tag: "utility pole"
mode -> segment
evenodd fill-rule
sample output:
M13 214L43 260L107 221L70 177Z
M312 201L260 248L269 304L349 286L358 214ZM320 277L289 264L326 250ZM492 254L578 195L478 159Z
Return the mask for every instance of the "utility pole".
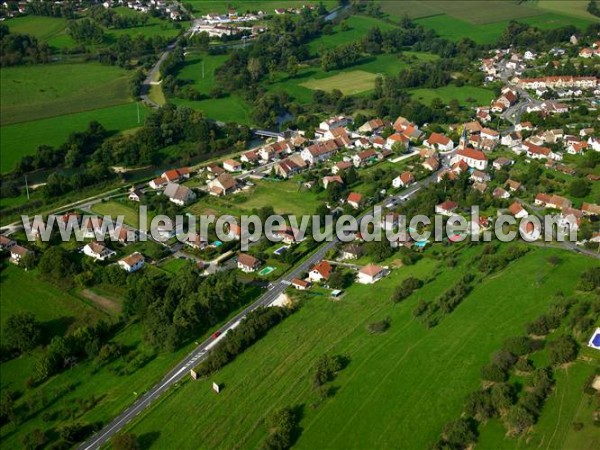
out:
M28 186L27 177L25 174L25 183L26 187L27 199L30 200L30 196Z
M139 102L136 102L137 110L137 122L139 125L140 121L140 115Z

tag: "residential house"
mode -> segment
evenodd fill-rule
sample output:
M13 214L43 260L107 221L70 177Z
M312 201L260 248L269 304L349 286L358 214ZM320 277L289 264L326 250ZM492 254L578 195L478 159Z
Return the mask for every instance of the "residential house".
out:
M311 281L316 282L327 281L333 271L333 267L329 262L325 261L321 261L313 267L310 271L308 276Z
M166 171L160 176L168 183L173 183L178 182L185 179L189 179L190 175L190 169L186 167L187 168L174 169Z
M507 134L501 138L500 143L505 146L512 147L516 145L520 145L522 142L522 135L518 131L514 131Z
M377 118L366 122L360 127L358 129L359 132L363 133L376 132L382 130L385 126L385 122L381 119Z
M22 259L28 255L33 253L32 251L16 243L10 247L10 255L11 253L10 262L19 265Z
M377 153L372 149L368 149L357 154L352 157L354 166L358 168L377 160Z
M433 172L438 170L439 166L440 165L438 159L433 156L432 156L422 163L422 165L424 168Z
M362 195L358 193L352 192L348 195L347 202L347 203L355 209L359 209L361 207L362 201Z
M442 203L436 206L435 209L436 214L440 214L446 216L451 216L453 215L455 210L458 208L458 204L452 201L447 200Z
M446 179L450 181L454 181L455 180L457 176L457 172L449 169L442 169L437 175L436 182L439 183L444 180ZM463 164L465 164L464 161Z
M255 271L259 268L261 264L259 260L251 255L244 253L238 253L237 260L237 267L241 270L246 273L250 273Z
M158 177L150 181L149 184L150 187L155 190L163 188L168 184L168 181L162 177Z
M226 171L231 172L238 172L242 170L242 163L232 159L226 159L228 160L223 161L223 167Z
M522 187L522 183L519 182L511 179L508 179L505 184L509 189L512 192L516 192L522 190L523 186Z
M484 139L489 139L494 141L498 141L500 138L500 134L498 131L488 128L483 128L480 133L480 136Z
M422 143L427 147L436 149L440 151L450 151L454 149L454 144L452 140L448 137L442 134L438 133L433 133Z
M336 183L340 185L344 185L343 179L338 175L334 175L332 176L327 176L323 177L322 182L324 188L327 189L330 184L332 183Z
M196 195L191 189L186 186L175 183L169 183L164 191L164 195L173 203L179 206L183 206L188 204L196 200Z
M131 243L136 241L137 235L137 230L129 230L122 226L117 228L111 233L111 237L116 240L120 243L124 245Z
M260 156L258 152L259 151L253 150L246 152L241 156L240 160L243 162L251 164L256 164L260 160Z
M93 241L83 246L83 253L88 256L100 261L104 261L111 258L112 256L116 255L116 252L110 249L103 244L97 241Z
M524 218L528 216L528 212L524 209L520 203L516 202L514 202L509 206L508 210L515 218L519 219Z
M495 160L494 161L492 165L495 170L500 170L506 168L508 168L514 164L514 160L509 159L504 157L500 157Z
M105 227L102 217L94 216L85 216L86 218L82 224L82 227L81 227L83 238L96 238L101 236L105 236L108 227Z
M392 184L394 188L403 188L409 186L409 185L414 183L415 181L414 177L411 172L407 171L405 171L397 177L393 179Z
M477 181L473 183L472 188L473 189L483 194L487 189L488 188L488 184L485 182L477 182Z
M508 199L510 196L509 192L508 192L502 188L499 187L495 189L494 190L492 194L493 197L499 199Z
M385 276L387 272L385 268L372 264L368 264L359 271L357 277L357 282L363 284L372 284L376 282Z
M349 161L339 161L333 166L331 170L333 174L337 174L353 166L353 162Z
M404 150L408 149L409 145L409 138L403 135L398 133L394 133L387 138L385 148L391 150L395 150L396 143Z
M363 250L361 245L351 243L343 247L341 251L341 260L357 259L361 257L363 253Z
M491 180L490 175L484 172L478 170L474 170L471 175L470 179L475 182L482 183L488 182Z
M475 134L480 133L483 128L481 124L477 121L473 121L464 124L464 128L468 134Z
M488 159L486 155L481 151L469 148L464 148L459 150L458 150L452 160L453 164L454 163L461 160L467 163L469 167L474 168L480 170L486 170L488 163Z
M338 147L337 143L333 140L316 143L306 148L301 151L301 156L309 165L314 165L320 162L329 159L337 151Z
M223 196L228 194L234 191L237 187L237 182L234 177L227 173L223 173L213 180L209 182L209 194L216 196Z
M324 121L319 124L319 130L329 131L341 127L345 127L353 121L350 117L339 115L340 116L335 116L328 119Z
M293 287L298 290L307 290L311 287L311 283L305 280L302 280L297 278L293 278L291 282L292 287Z
M600 205L595 204L586 202L585 201L582 205L581 209L584 215L589 216L599 216L600 214Z
M274 236L282 242L286 244L291 245L302 241L303 237L299 229L290 226L286 226L273 232Z
M226 173L225 169L221 167L214 163L210 163L206 168L207 172L214 178Z
M286 179L291 177L295 175L305 169L307 165L300 155L293 155L275 164L273 167L274 172L276 175Z
M143 192L139 189L135 188L131 188L128 194L128 200L132 201L139 202L143 195Z
M135 252L118 261L118 265L127 272L131 273L135 272L143 267L145 263L145 259L143 255L139 252Z
M386 141L386 140L379 136L372 136L370 140L373 147L377 149L382 149L385 147Z
M0 250L8 250L15 245L17 245L17 243L13 240L6 236L2 235L0 235Z
M522 122L516 125L515 126L515 131L519 132L524 131L533 131L534 128L531 122Z
M204 237L197 233L189 233L186 238L184 243L194 249L203 250L208 246L208 239Z

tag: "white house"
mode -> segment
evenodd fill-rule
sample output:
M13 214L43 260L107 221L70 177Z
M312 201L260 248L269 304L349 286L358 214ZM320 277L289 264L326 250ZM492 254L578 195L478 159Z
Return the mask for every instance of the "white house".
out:
M414 176L413 176L411 172L406 171L397 177L393 179L392 184L394 188L397 188L406 187L415 182Z
M454 144L452 140L448 137L442 134L438 133L432 133L427 140L424 141L424 145L429 148L437 149L441 151L450 151L454 149Z
M83 251L84 254L97 260L102 261L109 259L117 253L110 249L101 243L96 241L93 241L84 246Z
M237 267L241 270L246 273L254 272L261 264L259 260L251 255L244 253L239 253L237 257Z
M241 163L235 160L231 159L226 159L228 160L223 161L223 167L226 171L231 172L238 172L242 170L242 166Z
M128 256L118 261L118 265L127 272L131 273L135 272L143 267L145 263L145 259L143 255L138 252L134 252Z
M196 195L191 189L186 186L175 183L169 183L164 191L164 195L168 197L171 202L181 206L188 204L196 200Z
M361 269L358 273L357 278L357 282L363 284L372 284L376 282L385 276L387 271L383 268L379 266L373 264L369 264Z
M312 268L309 273L309 279L314 282L319 282L328 280L333 270L333 268L329 262L325 261L321 261Z
M442 203L436 206L435 209L436 214L438 214L446 216L452 216L454 212L458 207L458 204L452 201L447 200Z
M480 170L486 170L488 163L488 158L482 151L474 149L468 148L463 148L456 153L452 160L453 164L457 162L464 161L469 167L474 168Z

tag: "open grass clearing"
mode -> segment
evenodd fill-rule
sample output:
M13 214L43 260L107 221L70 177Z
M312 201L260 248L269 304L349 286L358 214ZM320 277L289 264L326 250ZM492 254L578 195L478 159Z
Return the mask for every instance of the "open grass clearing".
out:
M341 73L330 77L317 80L310 80L299 85L314 90L322 90L328 92L338 89L345 95L353 95L374 89L374 82L378 75L360 70L356 70L354 71Z
M76 131L81 131L87 128L89 122L96 120L102 124L106 129L112 132L118 132L138 127L142 125L145 118L151 112L140 104L139 109L140 119L138 123L138 107L133 103L127 103L116 106L81 112L5 126L0 128L0 171L4 173L13 170L17 162L22 156L34 154L38 146L43 145L59 146L64 143L69 134Z
M300 425L302 432L294 448L425 448L437 439L445 423L459 416L465 396L480 385L479 369L499 347L506 337L521 333L525 322L538 316L558 289L570 294L581 271L593 262L589 259L559 250L535 249L500 273L478 285L453 313L445 317L440 325L428 330L410 315L418 299L433 300L469 268L473 257L481 248L467 249L459 257L459 265L451 270L442 262L427 257L415 265L399 268L378 284L376 292L371 286L352 285L342 301L333 302L321 296L308 299L301 309L271 331L268 335L207 381L188 382L169 394L148 413L130 427L138 435L157 433L153 448L161 448L166 445L189 449L191 437L201 433L204 448L255 448L260 446L268 433L262 421L271 411L284 406L301 405L303 415ZM346 355L350 362L333 383L335 395L315 408L311 406L317 399L310 382L311 370L317 358L324 353ZM394 306L387 300L395 286L408 276L426 278L435 272L437 277L402 303ZM392 326L383 336L370 336L365 328L367 324L390 316ZM563 259L559 267L552 267L546 259L556 253ZM216 397L210 388L213 380L227 387ZM181 410L183 400L196 413L190 414Z
M137 229L139 226L139 212L133 205L129 205L129 201L125 199L119 200L111 200L104 202L96 203L92 208L93 212L99 215L108 215L112 217L114 222L118 216L124 216L124 223ZM147 220L151 220L150 216Z
M2 126L12 124L85 111L93 110L130 102L128 87L129 73L117 67L92 63L75 63L73 64L55 64L1 68L1 82L2 102L0 110Z
M494 91L480 87L466 86L459 87L452 85L442 87L433 89L427 88L412 89L410 91L413 98L427 105L431 104L432 100L436 98L440 98L447 104L454 99L458 100L460 104L469 107L489 104L494 97ZM467 100L475 100L473 102Z

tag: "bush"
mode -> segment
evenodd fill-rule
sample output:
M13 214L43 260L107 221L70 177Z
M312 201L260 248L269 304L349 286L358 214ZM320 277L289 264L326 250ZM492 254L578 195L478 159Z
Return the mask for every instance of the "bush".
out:
M481 378L487 381L500 382L506 381L508 377L508 373L496 364L492 363L482 367L481 372Z
M342 369L342 359L338 356L323 355L318 359L313 372L312 383L314 388L317 388L332 380L337 372Z
M385 320L370 323L367 328L370 334L377 334L385 332L390 326L390 318L383 319Z
M424 283L422 280L413 277L409 277L403 281L401 285L396 287L391 297L392 303L398 303L403 300L410 296L414 291L422 287Z
M564 335L549 344L548 347L550 361L552 365L560 365L572 361L577 357L578 351L578 344L571 335Z

